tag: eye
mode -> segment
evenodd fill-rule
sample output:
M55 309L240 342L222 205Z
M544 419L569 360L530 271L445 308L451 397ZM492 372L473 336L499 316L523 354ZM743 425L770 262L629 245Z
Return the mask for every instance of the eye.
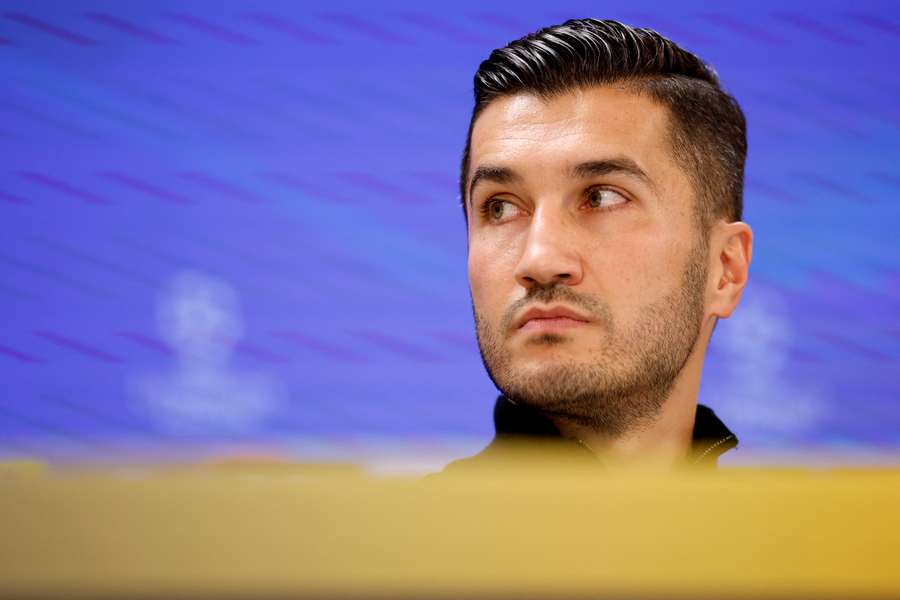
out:
M488 220L494 223L502 222L510 219L516 216L520 209L514 204L508 200L496 199L492 199L482 205L481 212Z
M627 203L630 200L620 193L612 189L603 187L597 187L587 190L587 206L592 209L603 210Z

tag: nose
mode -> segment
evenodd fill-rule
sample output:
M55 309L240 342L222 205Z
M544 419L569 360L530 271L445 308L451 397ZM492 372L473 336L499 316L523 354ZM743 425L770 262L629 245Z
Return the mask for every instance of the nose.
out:
M515 277L518 283L527 289L551 285L576 285L581 282L583 275L582 261L577 249L573 227L562 215L555 215L539 210L533 216L523 252L515 271Z

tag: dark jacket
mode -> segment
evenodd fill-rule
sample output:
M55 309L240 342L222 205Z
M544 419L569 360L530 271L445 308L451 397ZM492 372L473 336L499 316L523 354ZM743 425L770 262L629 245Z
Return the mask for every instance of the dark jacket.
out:
M564 438L551 420L533 409L513 403L502 395L495 402L494 413L495 436L491 443L476 455L455 461L446 466L444 472L459 472L468 467L480 466L508 456L524 442L552 445L555 451L562 450L566 456L578 461L597 461L590 450L578 441ZM694 465L713 468L722 454L738 445L738 439L715 414L710 408L700 404L697 409L692 438L692 447L688 461Z

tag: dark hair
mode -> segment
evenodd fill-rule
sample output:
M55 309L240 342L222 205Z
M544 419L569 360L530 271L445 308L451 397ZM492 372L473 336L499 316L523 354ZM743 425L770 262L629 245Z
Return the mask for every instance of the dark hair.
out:
M741 219L744 164L747 150L745 118L736 101L721 88L716 72L696 56L653 30L636 28L611 20L577 19L537 31L493 51L487 60L482 62L474 78L475 104L470 122L460 177L461 200L465 212L471 136L476 119L489 103L499 97L525 92L548 98L577 88L622 82L668 107L671 119L670 140L675 158L691 178L698 200L696 207L700 223L708 226L714 218Z

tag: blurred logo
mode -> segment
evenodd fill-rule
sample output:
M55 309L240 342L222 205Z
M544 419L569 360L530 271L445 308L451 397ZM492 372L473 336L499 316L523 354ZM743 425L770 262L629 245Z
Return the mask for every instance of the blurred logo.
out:
M284 392L276 380L261 373L240 372L230 361L243 332L239 301L236 291L227 282L196 271L186 271L176 274L160 297L157 316L159 333L176 354L171 372L138 378L136 388L141 399L163 426L175 432L192 433L240 432L255 429L275 410Z
M714 382L713 404L739 432L750 433L753 438L772 438L782 435L808 432L821 422L828 411L827 399L823 391L817 388L813 382L796 380L789 369L792 349L797 346L796 335L789 319L787 308L779 295L756 289L746 295L739 308L731 318L721 323L713 341L727 356L724 379Z

